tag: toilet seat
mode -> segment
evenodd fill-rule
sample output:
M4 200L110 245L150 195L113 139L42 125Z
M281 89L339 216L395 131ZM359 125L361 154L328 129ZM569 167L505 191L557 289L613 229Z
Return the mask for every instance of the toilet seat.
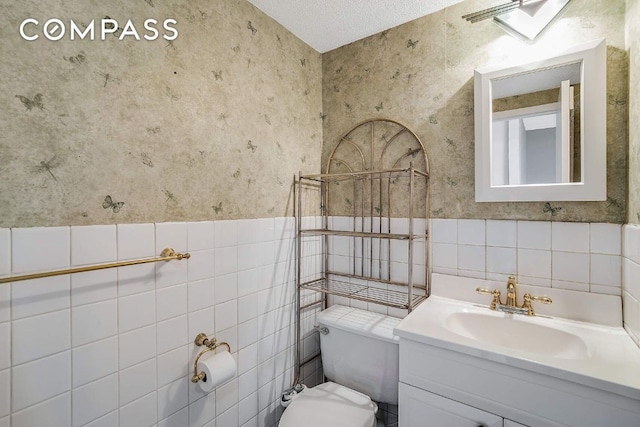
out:
M303 392L297 396L284 412L279 423L278 427L376 427L376 422L375 414L377 406L369 397L356 391L332 382L326 382Z

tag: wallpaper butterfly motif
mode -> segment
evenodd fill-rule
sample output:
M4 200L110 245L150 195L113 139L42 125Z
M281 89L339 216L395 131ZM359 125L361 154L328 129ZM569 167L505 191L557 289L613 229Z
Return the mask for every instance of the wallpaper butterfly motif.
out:
M113 213L118 213L122 207L125 203L123 202L115 202L113 201L111 196L107 195L104 200L102 207L105 209L111 209Z
M551 213L552 216L556 216L558 212L563 208L559 207L552 207L550 203L548 202L546 202L543 209L543 212L547 213Z
M27 111L28 111L32 110L34 106L35 107L39 108L40 110L44 110L44 106L42 102L42 97L44 96L40 93L38 93L31 99L21 95L15 95L15 97L19 99L25 107Z

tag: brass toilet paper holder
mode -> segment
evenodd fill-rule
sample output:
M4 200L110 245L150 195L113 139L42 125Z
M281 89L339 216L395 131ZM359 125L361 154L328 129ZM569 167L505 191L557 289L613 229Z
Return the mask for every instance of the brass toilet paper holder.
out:
M191 379L192 383L196 383L201 380L205 380L206 374L203 372L197 373L197 365L199 360L201 356L208 352L216 350L219 346L226 346L227 350L231 353L230 345L226 342L217 342L215 337L209 339L205 333L199 333L196 337L194 341L197 346L204 346L208 347L199 352L194 362L194 374Z

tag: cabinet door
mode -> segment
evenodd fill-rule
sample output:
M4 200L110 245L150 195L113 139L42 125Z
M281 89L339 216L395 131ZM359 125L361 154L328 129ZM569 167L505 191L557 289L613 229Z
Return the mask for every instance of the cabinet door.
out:
M442 426L451 427L503 427L503 418L495 415L411 386L400 382L399 389L399 427L418 427L431 426L438 427Z
M504 427L528 427L524 425L511 420L505 419L504 420Z

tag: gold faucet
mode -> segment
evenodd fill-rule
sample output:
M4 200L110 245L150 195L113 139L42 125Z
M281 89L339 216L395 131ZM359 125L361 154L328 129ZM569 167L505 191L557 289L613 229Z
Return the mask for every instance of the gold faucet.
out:
M551 304L552 302L551 298L544 296L534 296L528 293L525 293L523 298L524 300L523 305L519 307L517 304L517 288L515 276L511 275L508 279L507 284L507 296L505 304L502 304L500 297L501 293L498 289L492 290L484 288L477 288L476 291L481 294L489 294L493 297L489 307L492 310L496 310L508 313L522 314L534 317L535 313L531 303L533 301L540 302L546 304Z
M507 288L507 294L506 305L510 307L517 307L516 285L516 281L515 276L512 275L508 277Z

